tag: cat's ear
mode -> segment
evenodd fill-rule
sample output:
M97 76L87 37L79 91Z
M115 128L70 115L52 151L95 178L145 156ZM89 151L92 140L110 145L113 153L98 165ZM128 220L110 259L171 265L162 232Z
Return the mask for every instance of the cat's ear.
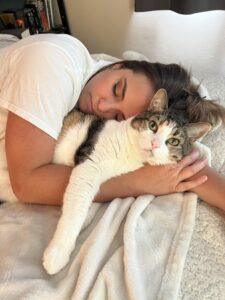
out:
M159 89L155 94L152 99L149 106L148 110L157 112L162 113L168 110L168 98L167 93L165 89Z
M190 123L185 126L187 131L187 133L191 143L194 143L195 141L200 139L204 137L211 129L211 124L204 122L199 122L197 123Z

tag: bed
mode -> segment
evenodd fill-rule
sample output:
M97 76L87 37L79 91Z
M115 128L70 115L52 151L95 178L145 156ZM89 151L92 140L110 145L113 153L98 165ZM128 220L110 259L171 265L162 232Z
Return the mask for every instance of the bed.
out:
M53 234L60 212L60 207L45 207L37 205L25 205L18 203L5 203L0 205L0 300L45 300L92 299L96 300L111 299L115 300L138 299L162 299L166 300L181 299L193 299L197 300L212 299L225 299L225 216L223 212L197 199L196 195L192 193L185 193L155 197L151 195L144 195L137 198L115 199L111 203L101 204L94 203L83 226L69 264L59 273L53 276L47 274L42 265L42 258L43 252ZM212 167L225 176L225 128L219 128L204 139L203 143L209 146L212 151ZM212 73L195 72L195 77L202 80L212 99L217 99L225 106L225 76ZM15 41L14 36L0 37L0 45L5 47Z

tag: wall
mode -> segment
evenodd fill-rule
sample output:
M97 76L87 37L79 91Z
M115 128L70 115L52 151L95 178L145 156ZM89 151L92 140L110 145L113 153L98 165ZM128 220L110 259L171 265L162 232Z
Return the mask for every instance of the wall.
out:
M178 62L193 70L198 70L214 72L225 74L225 11L214 11L189 15L181 15L171 11L159 11L139 13L133 13L134 2L130 0L75 0L65 0L70 25L72 34L80 39L88 48L92 52L102 52L117 56L120 56L124 50L135 50L143 53L149 57L152 61L171 62Z
M225 11L215 11L200 13L189 15L181 15L171 11L156 11L156 12L134 13L130 21L126 44L128 48L134 49L137 51L141 51L153 61L159 61L167 63L172 62L180 63L193 70L198 70L220 73L225 75Z
M91 52L102 52L114 55L120 55L124 45L125 38L127 34L129 20L132 15L134 6L133 1L129 0L65 0L65 4L72 34L81 40L88 47Z

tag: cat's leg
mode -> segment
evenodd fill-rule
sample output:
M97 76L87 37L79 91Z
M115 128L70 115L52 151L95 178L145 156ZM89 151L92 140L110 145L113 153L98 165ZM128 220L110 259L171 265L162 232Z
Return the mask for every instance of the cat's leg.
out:
M43 264L46 270L50 274L54 274L61 270L68 262L72 251L73 251L77 237L87 216L89 208L98 190L100 185L103 181L100 171L95 167L94 167L87 161L75 167L71 173L70 180L65 192L62 213L58 223L56 231L49 245L44 253Z

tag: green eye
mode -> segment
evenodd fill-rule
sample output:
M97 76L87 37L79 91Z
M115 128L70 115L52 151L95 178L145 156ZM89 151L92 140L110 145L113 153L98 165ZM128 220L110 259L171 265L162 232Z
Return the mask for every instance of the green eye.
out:
M171 138L167 140L167 144L168 143L173 146L177 146L181 143L180 142L178 139L174 138Z
M149 128L154 132L156 132L158 128L158 127L155 121L151 121L149 124Z

